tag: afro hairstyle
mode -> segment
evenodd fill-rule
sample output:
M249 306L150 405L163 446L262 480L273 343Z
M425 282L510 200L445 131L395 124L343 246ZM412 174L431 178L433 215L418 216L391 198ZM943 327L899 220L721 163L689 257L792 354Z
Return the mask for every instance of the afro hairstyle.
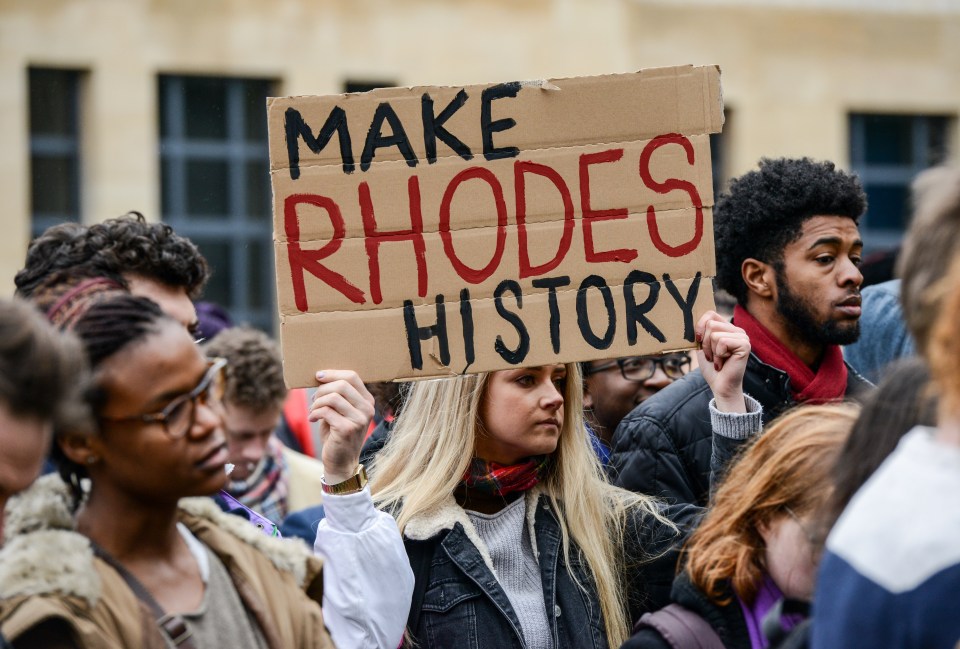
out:
M808 158L792 159L785 158L771 159L763 158L758 169L747 173L732 181L729 190L718 198L714 210L714 221L718 286L735 297L740 305L746 305L747 288L742 278L741 269L744 260L752 258L774 265L782 263L784 248L801 236L804 221L819 215L850 217L856 224L866 208L866 197L858 178L838 169L830 161L818 162Z

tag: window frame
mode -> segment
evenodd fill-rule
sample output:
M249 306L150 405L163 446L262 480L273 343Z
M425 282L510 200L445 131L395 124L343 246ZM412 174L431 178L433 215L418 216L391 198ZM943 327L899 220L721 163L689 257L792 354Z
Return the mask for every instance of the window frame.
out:
M31 229L32 236L37 236L49 227L65 222L82 222L82 148L81 133L82 113L81 96L84 71L72 68L60 68L44 66L28 66L27 73L29 159L29 190ZM68 134L36 133L33 121L33 106L36 74L62 74L69 82L67 109ZM33 199L36 179L36 159L46 156L59 156L72 158L74 171L68 181L70 201L74 206L73 212L38 211Z
M228 297L208 296L229 311L235 323L246 323L271 333L275 329L276 311L272 205L270 195L268 139L265 132L262 139L248 140L246 129L250 84L262 84L265 97L273 95L278 82L274 79L224 76L220 75L162 73L157 76L161 209L162 219L197 244L201 251L212 246L226 244L229 249L229 269L210 268L213 279L218 271L232 273L224 285ZM187 133L186 98L185 83L188 79L213 80L225 83L225 101L222 115L226 123L226 136L222 139L190 137ZM191 213L188 204L187 163L198 160L217 161L226 163L226 211L222 213ZM249 163L261 163L268 174L264 177L265 213L261 214L248 202L248 167ZM256 268L250 268L250 247L252 243L264 246ZM257 296L261 304L253 304L251 299Z

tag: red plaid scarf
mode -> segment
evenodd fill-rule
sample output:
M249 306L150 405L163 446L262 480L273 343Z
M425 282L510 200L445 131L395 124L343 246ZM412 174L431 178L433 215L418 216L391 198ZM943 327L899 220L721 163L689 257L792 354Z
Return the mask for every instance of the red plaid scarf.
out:
M838 345L826 345L821 362L816 372L808 366L747 311L737 304L735 308L733 322L747 333L754 353L763 362L787 373L790 379L790 388L793 396L798 402L815 403L823 403L842 399L845 395L848 372L843 360L842 351Z
M542 480L550 463L551 456L545 455L531 457L524 461L511 465L504 465L474 457L463 477L462 482L470 489L488 494L503 496L515 492L522 492L530 489Z

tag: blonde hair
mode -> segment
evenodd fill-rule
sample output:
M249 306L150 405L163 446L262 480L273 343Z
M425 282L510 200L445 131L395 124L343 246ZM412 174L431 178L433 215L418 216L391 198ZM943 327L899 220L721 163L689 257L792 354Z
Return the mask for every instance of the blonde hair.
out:
M960 166L941 166L928 169L917 176L912 185L912 195L914 206L911 222L905 234L897 263L896 276L901 277L900 296L904 319L922 354L927 354L935 322L942 306L943 292L930 290L942 276L945 267L960 254Z
M931 339L927 351L927 358L939 400L940 414L946 418L955 419L960 411L960 370L957 365L960 360L960 303L960 259L953 262L944 277L927 291L940 306L937 316L933 323Z
M823 507L831 493L831 477L836 458L857 418L859 408L851 404L800 406L788 412L774 422L733 466L715 494L711 508L685 547L686 572L698 589L719 606L729 603L725 586L728 581L739 598L749 604L753 602L764 573L764 543L759 529L791 510L800 516Z
M622 551L626 522L632 512L647 513L672 527L660 514L655 500L611 486L594 451L584 422L582 408L582 378L577 364L568 364L564 398L564 419L559 441L548 476L540 485L550 500L560 522L563 555L567 566L571 565L572 546L580 553L595 582L609 644L616 647L627 639L630 627ZM388 442L373 462L371 488L378 505L392 509L402 532L413 517L440 506L458 486L473 456L479 424L480 404L484 398L488 373L450 378L420 381L412 385Z

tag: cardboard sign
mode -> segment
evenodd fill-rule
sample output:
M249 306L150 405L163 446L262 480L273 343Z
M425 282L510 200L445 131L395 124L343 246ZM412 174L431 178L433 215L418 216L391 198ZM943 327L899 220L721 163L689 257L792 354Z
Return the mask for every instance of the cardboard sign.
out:
M289 386L315 385L314 372L326 368L353 368L367 381L449 375L525 366L646 354L694 346L693 324L713 303L710 279L715 273L709 135L722 129L722 105L718 68L688 66L605 76L460 87L393 88L339 96L274 98L268 101L278 296L285 375Z

